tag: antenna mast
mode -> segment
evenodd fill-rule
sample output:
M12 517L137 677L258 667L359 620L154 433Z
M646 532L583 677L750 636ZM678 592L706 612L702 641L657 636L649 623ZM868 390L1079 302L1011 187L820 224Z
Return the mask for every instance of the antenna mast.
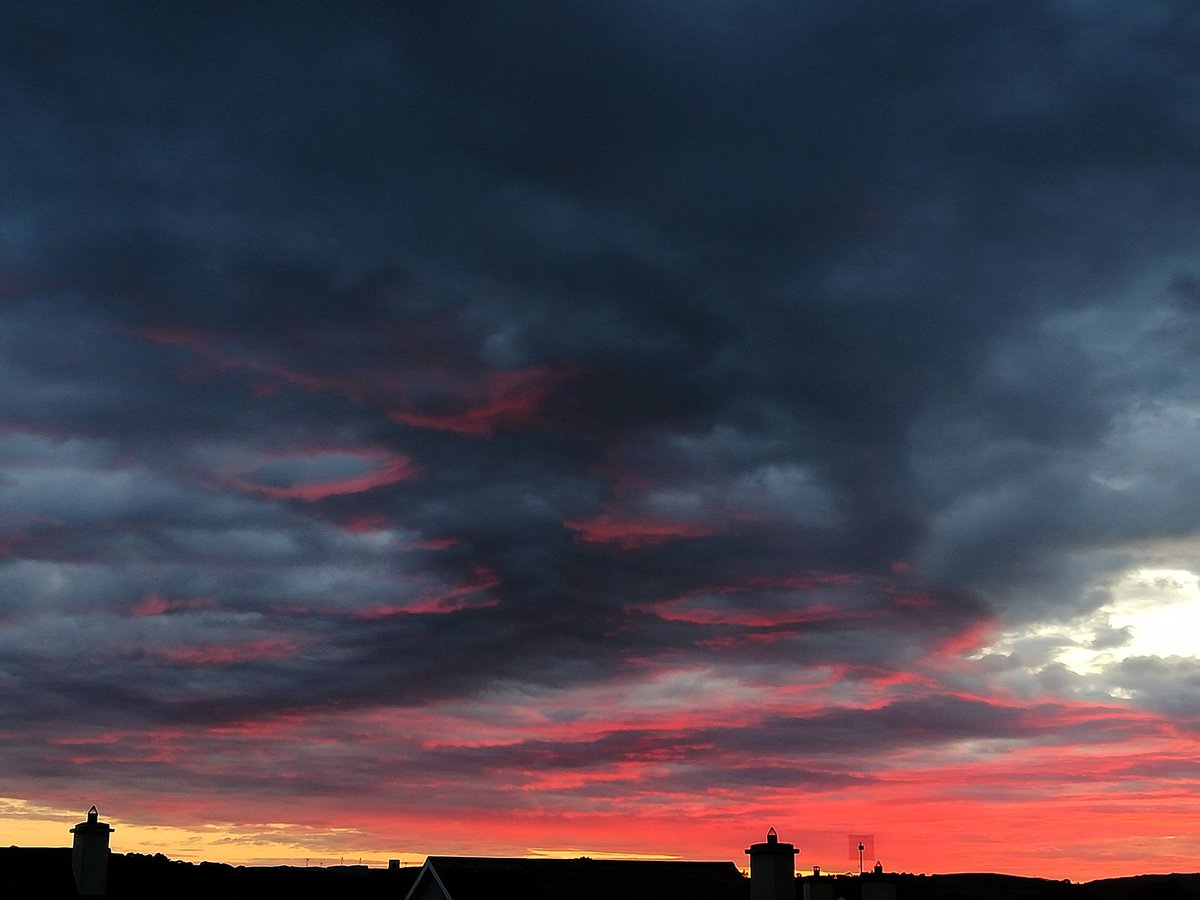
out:
M849 859L854 860L857 856L859 876L864 874L864 854L871 857L875 856L874 841L874 834L848 834L848 841Z

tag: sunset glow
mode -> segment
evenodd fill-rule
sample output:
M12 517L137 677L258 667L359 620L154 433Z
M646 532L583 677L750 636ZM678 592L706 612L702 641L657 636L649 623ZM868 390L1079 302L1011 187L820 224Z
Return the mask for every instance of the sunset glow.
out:
M735 861L771 827L801 848L800 870L851 871L847 835L873 835L875 856L891 872L988 871L1073 880L1200 869L1200 230L1199 20L1186 4L742 2L567 3L121 4L64 1L0 6L0 116L9 144L0 178L0 845L62 845L92 803L114 827L113 850L242 863L420 862L428 854L624 857Z

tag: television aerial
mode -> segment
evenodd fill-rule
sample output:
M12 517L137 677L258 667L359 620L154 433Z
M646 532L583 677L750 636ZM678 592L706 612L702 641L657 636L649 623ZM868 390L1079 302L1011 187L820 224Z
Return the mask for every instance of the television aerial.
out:
M857 858L859 875L863 874L864 868L863 864L864 854L869 858L875 858L874 839L874 834L864 834L850 833L848 837L848 857L852 860Z

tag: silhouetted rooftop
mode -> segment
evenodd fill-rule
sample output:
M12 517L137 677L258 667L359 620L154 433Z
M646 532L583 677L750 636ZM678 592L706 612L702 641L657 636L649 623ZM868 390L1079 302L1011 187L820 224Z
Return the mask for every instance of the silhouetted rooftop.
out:
M362 866L307 867L243 867L211 862L195 863L173 860L161 855L113 854L109 861L107 900L250 900L401 900L416 879L419 867L410 867L392 870ZM0 896L17 900L77 900L71 865L70 848L13 848L0 848Z
M452 900L519 897L525 900L670 900L748 900L749 882L732 862L698 862L631 860L493 858L439 856L428 858L426 865L433 867Z

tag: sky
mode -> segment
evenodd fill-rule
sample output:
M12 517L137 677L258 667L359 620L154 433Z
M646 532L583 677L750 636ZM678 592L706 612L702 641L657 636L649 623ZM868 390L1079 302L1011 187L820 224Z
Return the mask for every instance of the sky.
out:
M0 8L0 697L0 844L63 845L91 803L115 826L112 849L196 860L420 862L426 854L654 856L737 861L771 827L801 848L798 867L850 871L847 834L867 834L886 869L915 872L994 871L1072 879L1198 869L1200 765L1200 21L1191 2L756 0L415 3L47 3Z

